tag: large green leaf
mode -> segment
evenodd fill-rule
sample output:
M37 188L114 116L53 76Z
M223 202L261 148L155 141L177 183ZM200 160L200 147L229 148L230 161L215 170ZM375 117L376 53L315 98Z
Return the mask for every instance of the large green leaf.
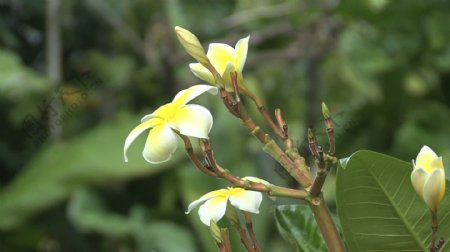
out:
M422 199L415 192L410 181L410 176L412 169L411 164L389 156L369 151L358 151L343 162L339 168L337 178L337 208L346 242L350 251L427 251L430 243L431 227L431 219L429 211ZM450 238L450 189L447 182L446 196L440 206L438 215L440 231L440 236ZM442 251L448 251L450 246L447 241Z
M125 240L132 237L136 247L136 251L160 251L183 252L191 252L196 251L192 233L184 227L168 221L157 220L152 218L147 209L143 206L136 205L132 207L128 217L121 214L109 211L103 205L101 198L91 191L81 189L74 193L70 201L68 209L68 216L73 224L80 230L87 233L98 233L106 236L112 238Z
M298 252L327 251L327 249L309 206L305 205L283 205L277 207L275 211L275 219L276 219L278 228L282 236L296 247Z
M139 118L125 114L122 114L113 120L67 141L45 145L40 152L9 185L0 191L0 229L10 229L16 227L35 214L63 200L76 189L81 186L122 180L133 177L150 175L171 167L185 155L179 150L170 161L159 165L151 165L145 162L141 155L144 144L145 136L141 137L129 150L129 163L125 163L123 157L123 145L128 132L139 123Z

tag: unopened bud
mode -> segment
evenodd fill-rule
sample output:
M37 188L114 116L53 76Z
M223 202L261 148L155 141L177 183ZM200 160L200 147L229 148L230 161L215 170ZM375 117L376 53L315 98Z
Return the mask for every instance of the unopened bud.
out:
M327 106L323 101L322 104L322 112L325 119L330 118L330 114Z
M239 218L236 210L229 202L227 205L225 216L229 219L232 224L236 226L236 225L240 225Z
M314 134L311 128L308 128L307 132L307 136L309 141L314 141Z
M210 224L210 231L211 235L216 243L222 243L223 241L221 234L221 230L215 221L211 219Z
M187 52L189 54L201 64L205 66L205 65L209 65L211 64L209 60L206 55L205 51L203 47L198 39L194 34L187 30L181 27L177 26L176 25L175 29L178 39Z

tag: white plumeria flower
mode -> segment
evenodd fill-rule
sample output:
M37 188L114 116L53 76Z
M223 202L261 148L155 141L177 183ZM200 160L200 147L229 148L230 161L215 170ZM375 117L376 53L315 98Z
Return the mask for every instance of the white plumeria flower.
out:
M141 124L132 130L126 139L124 147L124 158L127 163L128 159L126 153L132 142L143 132L148 129L151 129L148 136L143 152L143 156L145 160L151 163L160 163L169 160L177 148L178 144L176 134L172 131L175 130L183 135L207 139L208 135L213 123L212 115L207 109L202 106L194 104L186 104L190 101L205 92L209 92L213 94L217 94L217 88L207 85L196 85L181 91L175 97L172 102L164 105L159 108L151 114L144 116L141 120Z
M260 192L252 191L248 191L244 189L240 188L229 188L225 189L222 189L210 192L204 195L198 199L192 202L188 207L186 214L190 213L194 208L201 204L198 212L201 220L205 225L209 226L211 220L218 222L225 214L228 202L228 201L235 207L241 210L253 213L259 213L259 207L262 201L262 195Z
M419 195L423 198L425 202L432 211L436 213L438 206L442 199L444 195L445 191L445 173L443 164L442 157L438 157L436 153L432 149L425 145L422 148L418 154L416 160L412 160L414 168L411 174L411 180L414 188Z
M234 48L226 44L220 43L212 43L210 44L206 55L213 66L221 76L224 82L227 91L233 91L233 88L230 76L230 72L237 72L240 91L246 92L246 89L242 82L243 78L242 75L242 71L244 67L247 56L249 36L239 40ZM215 79L211 72L200 63L191 63L189 66L194 75L203 80L209 82L207 83L216 84Z

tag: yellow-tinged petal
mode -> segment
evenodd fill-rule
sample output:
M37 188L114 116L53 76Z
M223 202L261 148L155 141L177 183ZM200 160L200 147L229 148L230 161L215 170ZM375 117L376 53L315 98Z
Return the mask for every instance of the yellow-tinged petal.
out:
M237 208L244 211L255 213L259 213L259 207L262 201L262 195L260 192L250 191L245 190L241 188L230 188L230 195L229 199L231 204Z
M215 80L213 76L209 70L199 63L190 63L189 66L192 73L197 77L211 84L215 84Z
M165 124L160 124L155 127L151 130L149 134L143 151L143 155L146 161L154 164L163 162L168 161L177 148L178 144L177 139L175 134L169 126Z
M439 158L434 159L431 164L432 168L435 169L444 169L442 157L437 157Z
M218 91L216 87L208 85L195 85L188 88L177 93L175 97L172 102L177 109L181 107L187 103L205 92L209 92L214 95L218 93Z
M422 168L416 168L418 169L414 169L411 174L411 181L414 188L418 195L422 197L423 193L423 188L428 175L424 169Z
M224 73L228 63L235 64L236 54L234 48L226 44L220 43L211 43L208 49L207 56L210 60L211 63L218 72L223 76L223 72Z
M236 70L238 73L242 73L242 71L244 67L246 61L248 48L248 44L250 36L245 37L247 38L240 39L237 43L235 48L236 54L235 66Z
M200 217L200 219L204 224L209 226L210 225L210 221L213 220L217 222L223 217L226 211L227 202L228 198L227 196L217 196L208 200L202 205L200 207L198 212Z
M144 131L150 128L154 127L160 123L161 123L161 120L156 118L153 119L149 120L148 120L140 124L131 131L127 137L125 141L124 148L124 158L125 162L128 162L128 159L126 154L128 149L134 140Z
M221 189L219 190L212 191L210 192L205 194L198 199L194 201L189 204L188 209L185 213L188 214L196 207L206 201L214 197L228 197L229 193L230 192L226 189Z
M159 118L165 121L170 119L171 118L176 114L177 108L173 103L169 103L160 107L156 110L150 115L145 116L140 120L147 120L147 119L152 117L155 118Z
M213 119L211 114L208 109L207 109L202 106L194 104L188 104L177 110L176 115L168 122L171 126L173 128L179 131L183 135L195 137L209 139L208 135L211 129L213 123Z
M436 169L432 171L432 172L428 177L425 183L423 191L423 196L424 200L428 206L432 211L436 213L438 206L442 199L444 195L445 191L445 177L444 170L442 169Z
M431 165L434 159L438 158L437 154L429 147L425 145L424 145L419 152L415 161L415 167L419 167L425 169L425 170L427 173L431 173L433 169L433 167Z

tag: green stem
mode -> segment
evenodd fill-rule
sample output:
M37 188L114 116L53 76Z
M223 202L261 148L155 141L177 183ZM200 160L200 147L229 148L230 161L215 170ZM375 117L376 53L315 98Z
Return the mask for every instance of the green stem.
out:
M341 238L332 218L329 210L325 202L322 193L318 197L314 197L309 201L309 205L314 215L316 221L318 225L329 251L332 252L344 252L345 248Z

